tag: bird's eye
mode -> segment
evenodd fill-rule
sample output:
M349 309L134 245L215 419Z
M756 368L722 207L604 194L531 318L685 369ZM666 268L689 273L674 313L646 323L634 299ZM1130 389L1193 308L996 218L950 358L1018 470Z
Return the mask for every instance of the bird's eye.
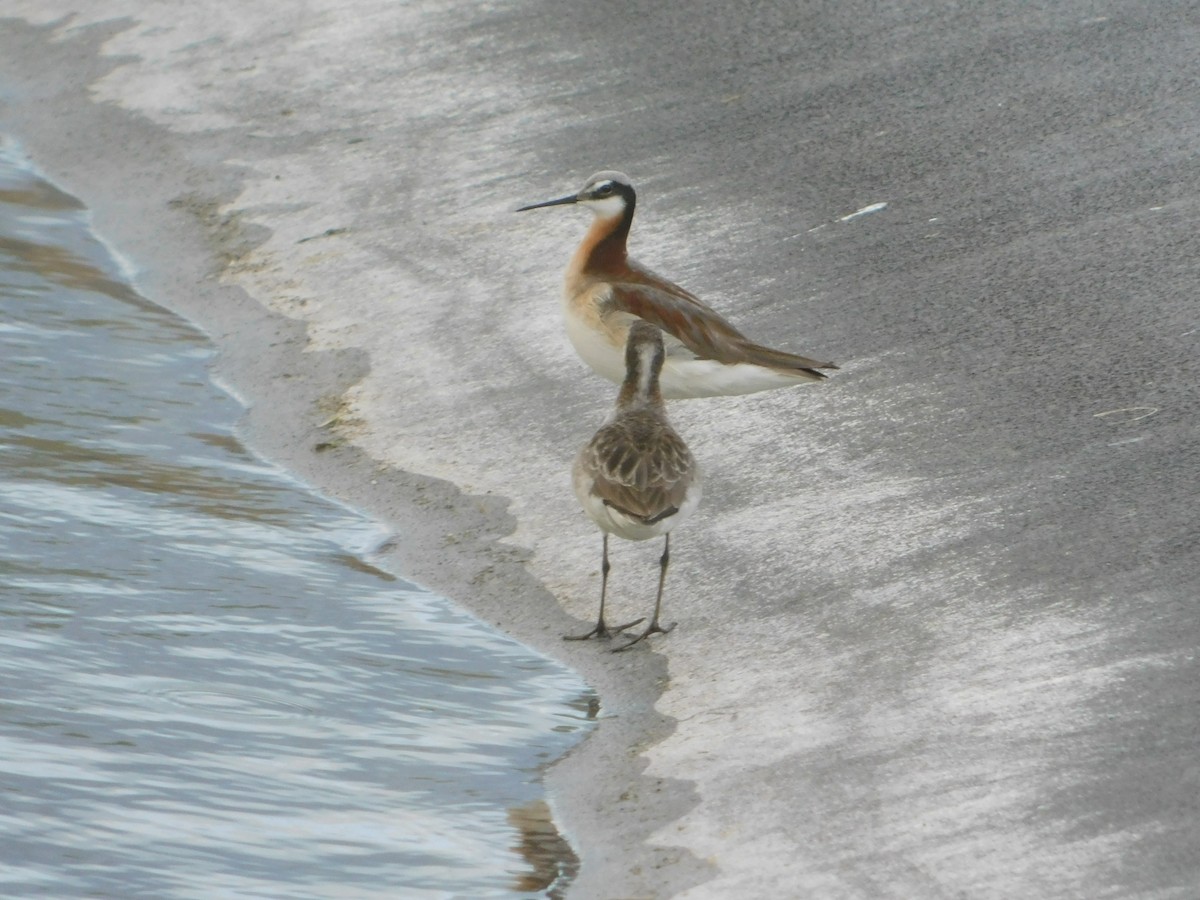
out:
M614 187L613 182L606 182L596 187L595 192L596 196L601 197L605 197L609 196L613 193Z

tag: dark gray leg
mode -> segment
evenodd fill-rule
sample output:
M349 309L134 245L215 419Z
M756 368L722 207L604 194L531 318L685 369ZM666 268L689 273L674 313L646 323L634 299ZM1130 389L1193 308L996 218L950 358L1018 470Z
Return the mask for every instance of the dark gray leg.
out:
M660 561L660 574L655 607L652 619L648 627L640 634L619 647L615 648L613 652L619 652L627 649L653 633L667 633L673 629L676 623L661 625L659 621L665 581L670 559L669 550L669 532L665 537L664 548Z
M602 583L599 616L597 623L591 631L580 635L565 635L563 640L585 640L592 637L609 638L614 634L645 621L643 617L638 619L610 629L605 623L604 616L607 582L611 568L608 555L608 535L606 531L603 535L602 575Z

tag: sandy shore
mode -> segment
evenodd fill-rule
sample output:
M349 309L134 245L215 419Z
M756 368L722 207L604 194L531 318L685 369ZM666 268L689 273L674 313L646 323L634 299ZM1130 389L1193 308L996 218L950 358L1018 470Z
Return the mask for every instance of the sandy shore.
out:
M586 869L575 881L580 896L662 896L705 878L708 867L681 850L650 845L650 836L695 804L695 793L686 783L646 775L641 751L673 731L674 722L653 708L667 680L665 658L648 653L611 657L591 647L574 653L559 637L580 625L526 566L531 552L512 536L517 525L501 468L490 482L452 483L456 469L445 460L467 451L486 428L459 421L455 399L444 395L420 409L445 359L408 332L407 318L430 315L422 285L406 272L380 286L381 272L367 272L356 252L327 246L362 230L356 224L337 236L323 233L358 215L322 210L309 233L288 239L300 257L264 264L276 214L248 217L240 204L252 164L221 129L177 132L133 109L100 99L120 63L110 57L112 42L146 29L96 13L66 25L5 28L3 78L17 90L4 104L4 120L47 174L90 205L98 230L130 264L142 293L199 323L221 347L216 376L251 408L244 430L250 444L320 489L395 526L396 538L379 553L399 571L444 594L520 640L575 667L603 699L601 731L548 772L547 781L559 827L587 854ZM424 359L403 390L382 388L389 424L374 424L353 397L373 368L361 342L343 333L363 300L375 308L352 331L369 321L391 320L393 351ZM569 529L590 552L563 581L574 585L579 616L591 616L599 547L586 526L575 521ZM312 288L282 271L289 266L331 265L321 283L341 282L326 298L335 322L320 325L305 316ZM607 386L594 391L596 402L561 434L561 451L568 462L571 444L609 403ZM569 483L560 460L529 477L548 478L547 493L561 494L556 520L570 512ZM396 455L385 445L431 427L438 431ZM527 457L519 447L507 468L520 471L547 452L537 445ZM366 166L355 177L380 178L378 193L392 194L391 176ZM556 310L550 296L542 304L551 324ZM561 368L566 369L566 348L554 341ZM552 430L556 422L534 421L530 428ZM497 464L491 456L476 461L476 469ZM296 172L303 193L310 176ZM360 282L374 284L369 295L360 293ZM386 225L375 240L390 243ZM502 200L487 215L502 214Z
M542 6L315 0L290 6L7 0L0 40L3 117L44 171L94 209L97 227L134 265L142 292L205 326L223 351L218 375L251 404L249 442L320 488L395 525L394 566L582 673L603 699L601 728L547 777L557 818L584 858L573 897L1186 897L1200 879L1194 752L1197 622L1195 315L1189 310L1197 196L1190 168L1198 116L1174 85L1188 46L1170 18L1148 5L1101 17L1088 4L1019 11L964 3L945 16L846 4L800 23L788 4L681 18L655 5L635 21L597 4ZM557 311L560 272L585 223L565 210L512 215L516 205L565 193L593 169L626 169L642 190L633 250L774 344L845 365L829 384L671 406L707 473L706 506L674 542L667 611L680 627L644 651L616 656L559 639L595 613L599 540L569 495L569 459L609 409L613 392L572 356ZM658 547L623 547L613 562L618 615L643 612L652 595Z

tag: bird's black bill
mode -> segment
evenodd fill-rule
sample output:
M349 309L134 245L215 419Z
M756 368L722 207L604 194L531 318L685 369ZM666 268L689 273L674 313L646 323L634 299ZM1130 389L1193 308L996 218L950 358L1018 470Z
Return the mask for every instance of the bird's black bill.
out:
M515 211L523 211L538 208L575 203L579 201L576 195L570 195L568 196L520 207Z

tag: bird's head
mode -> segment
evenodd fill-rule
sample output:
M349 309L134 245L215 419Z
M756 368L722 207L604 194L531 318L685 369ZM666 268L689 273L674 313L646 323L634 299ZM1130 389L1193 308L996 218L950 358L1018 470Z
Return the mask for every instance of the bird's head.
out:
M618 218L630 214L636 202L636 194L629 178L625 174L615 171L601 171L591 176L580 190L574 194L521 207L517 211L567 204L584 204L599 218Z

